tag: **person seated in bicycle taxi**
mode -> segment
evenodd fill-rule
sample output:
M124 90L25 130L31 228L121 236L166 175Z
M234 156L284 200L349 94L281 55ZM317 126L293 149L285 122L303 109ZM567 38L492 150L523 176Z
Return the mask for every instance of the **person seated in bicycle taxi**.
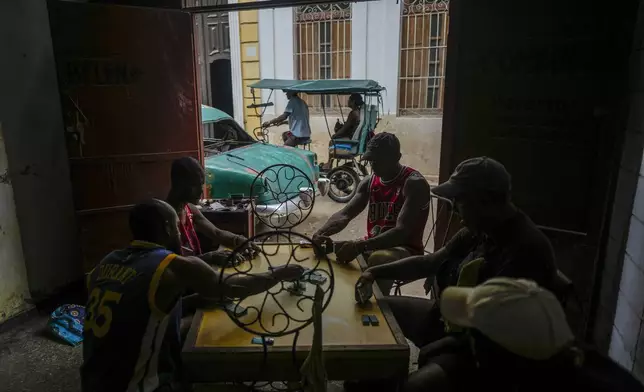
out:
M360 123L360 110L364 103L362 96L358 93L354 93L349 96L347 106L352 110L348 113L346 121L342 123L338 120L336 123L334 130L334 134L329 142L329 147L333 147L336 140L341 139L352 139ZM332 167L333 158L331 156L331 152L329 152L329 161L325 164L321 165L321 170L330 170Z
M349 262L361 254L365 255L369 266L381 265L414 255L422 255L424 251L423 234L428 217L430 200L430 186L424 177L416 170L401 164L400 142L396 136L390 133L383 132L376 135L369 141L363 159L371 162L373 174L364 178L358 186L357 193L343 209L333 215L313 236L313 241L318 244L329 243L329 236L339 233L366 208L368 208L367 225L367 235L364 239L349 241L341 241L334 244L337 261L341 263ZM388 295L394 281L384 280L378 282L383 293Z
M287 106L283 114L273 119L263 123L262 127L266 128L275 125L281 125L288 121L290 131L282 132L282 139L285 146L295 147L310 142L311 133L309 117L309 109L307 103L299 97L297 92L286 91L286 95L288 102Z
M205 298L243 298L264 292L282 281L292 281L301 276L304 270L300 265L288 264L264 273L242 274L221 277L219 273L199 258L191 256L181 256L181 238L178 215L173 207L161 200L153 199L135 206L130 213L129 224L134 241L126 248L111 252L87 276L88 299L83 334L83 363L80 369L82 392L107 392L133 390L164 392L185 390L180 379L182 336L180 332L182 309L185 305L184 292L190 290Z

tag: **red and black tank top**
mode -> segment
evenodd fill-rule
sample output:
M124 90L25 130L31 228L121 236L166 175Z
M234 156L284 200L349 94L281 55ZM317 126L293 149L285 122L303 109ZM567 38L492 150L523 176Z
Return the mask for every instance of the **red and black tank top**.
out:
M403 166L397 176L392 180L385 182L380 177L373 175L370 182L369 191L369 207L367 221L367 238L372 238L396 226L397 219L405 200L403 189L405 183L408 178L414 176L422 176L419 172L412 168ZM423 235L428 216L429 201L418 213L417 219L411 232L414 233L408 240L405 246L417 252L422 253L424 249Z
M194 227L193 215L189 206L185 204L184 209L184 216L180 218L179 226L181 234L182 248L182 253L184 256L193 255L200 255L202 252L200 246L200 242Z

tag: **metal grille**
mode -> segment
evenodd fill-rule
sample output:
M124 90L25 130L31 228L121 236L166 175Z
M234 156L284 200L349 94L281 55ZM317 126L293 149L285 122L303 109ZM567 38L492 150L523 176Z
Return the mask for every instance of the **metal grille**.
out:
M441 114L443 107L443 98L446 51L449 17L449 0L403 0L402 12L401 54L399 85L399 115L421 116Z
M294 49L296 78L300 80L327 79L349 79L351 66L351 3L344 2L329 4L300 6L295 9L295 32ZM311 112L320 112L323 104L326 109L338 110L338 100L331 96L310 96L304 98L309 105ZM341 106L346 103L341 101Z

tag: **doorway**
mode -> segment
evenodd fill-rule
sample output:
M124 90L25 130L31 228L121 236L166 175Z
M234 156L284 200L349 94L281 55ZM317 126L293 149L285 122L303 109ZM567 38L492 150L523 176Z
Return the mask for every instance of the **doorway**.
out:
M210 75L211 106L221 110L234 118L234 108L233 99L232 80L231 61L229 56L217 59L210 63L209 69Z
M230 112L225 108L233 106L232 93L232 79L229 23L229 17L227 12L220 12L216 13L194 14L195 24L194 31L196 47L195 53L200 83L199 87L203 104L215 107L232 115L232 108Z

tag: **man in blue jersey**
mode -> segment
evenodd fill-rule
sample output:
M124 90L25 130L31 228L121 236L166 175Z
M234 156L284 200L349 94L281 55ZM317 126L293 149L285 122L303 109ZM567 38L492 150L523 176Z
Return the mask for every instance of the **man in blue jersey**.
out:
M200 258L180 256L181 246L178 217L174 209L165 202L155 199L135 206L130 215L130 227L135 240L127 248L115 251L106 256L87 277L88 299L84 328L83 361L81 368L82 391L86 392L131 391L146 392L179 390L180 348L181 295L188 289L206 298L241 298L263 292L280 282L298 279L303 272L302 266L290 264L266 273L232 276L220 283L220 275Z

